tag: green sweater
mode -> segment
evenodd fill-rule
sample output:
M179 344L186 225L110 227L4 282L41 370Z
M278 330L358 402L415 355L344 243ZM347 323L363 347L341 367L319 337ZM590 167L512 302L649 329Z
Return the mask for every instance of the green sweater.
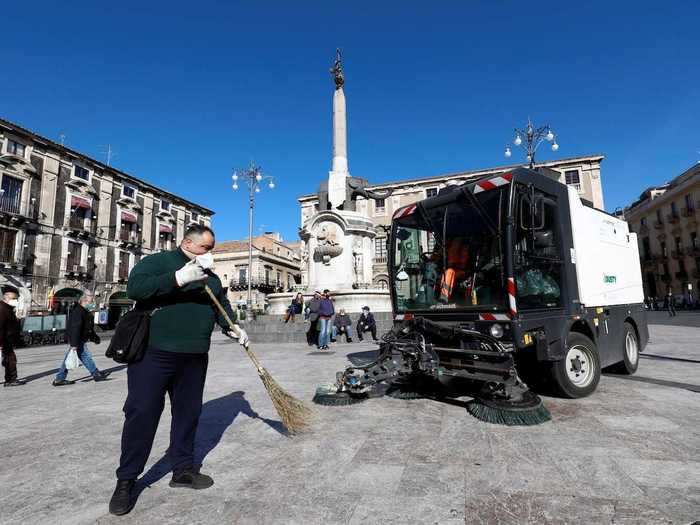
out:
M179 249L153 254L141 260L130 272L127 289L127 296L136 301L138 309L148 309L157 308L151 318L149 338L149 347L167 351L187 353L205 353L209 350L211 336L215 323L227 329L228 325L223 316L219 314L204 288L204 284L208 284L233 321L237 321L219 278L211 270L206 270L208 277L205 281L190 283L179 289L176 282L175 272L184 266L190 259Z

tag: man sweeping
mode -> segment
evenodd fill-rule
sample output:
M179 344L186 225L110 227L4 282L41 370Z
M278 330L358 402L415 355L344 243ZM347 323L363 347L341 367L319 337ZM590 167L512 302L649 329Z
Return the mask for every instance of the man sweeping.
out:
M215 240L213 231L206 226L192 225L186 230L184 238L178 249L158 253L145 258L134 267L129 276L127 294L141 308L153 311L150 321L148 346L143 359L128 365L128 395L124 406L125 420L122 435L120 464L116 472L117 482L109 507L111 514L124 515L133 508L132 490L136 479L143 471L149 456L162 411L166 392L170 399L172 418L169 453L173 469L170 488L205 489L214 484L212 478L199 472L199 466L194 463L194 441L202 406L202 398L207 368L211 334L217 322L227 336L237 338L241 345L248 345L247 333L235 325L237 335L232 331L224 318L214 307L204 287L209 287L231 319L235 317L218 277L209 270Z

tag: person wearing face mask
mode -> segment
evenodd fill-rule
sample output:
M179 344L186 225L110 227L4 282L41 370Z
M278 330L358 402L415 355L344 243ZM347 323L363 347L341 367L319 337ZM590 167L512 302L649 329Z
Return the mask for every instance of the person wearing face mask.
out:
M201 473L194 461L194 442L201 410L211 336L215 324L219 324L227 336L238 340L239 345L248 346L247 333L236 325L231 331L225 319L214 306L205 289L207 284L232 320L236 319L220 280L210 269L213 264L214 232L206 226L196 224L188 227L179 248L151 255L141 260L132 270L128 278L127 295L136 302L135 308L151 311L147 348L142 359L129 364L127 370L128 395L123 409L125 417L121 442L121 458L116 472L117 483L109 505L111 514L122 515L128 513L134 505L132 490L137 477L142 473L148 459L163 408L166 392L170 399L172 421L168 454L173 470L170 488L206 489L214 484L212 478Z
M100 343L100 337L95 333L92 312L95 308L93 295L86 291L80 298L78 302L71 310L68 316L66 328L66 333L70 347L64 357L58 372L53 382L53 386L65 386L74 384L76 382L67 379L68 371L66 367L66 360L71 350L75 350L80 360L91 374L95 382L105 381L109 373L98 369L93 360L92 355L86 346L86 342Z
M19 321L16 316L15 309L18 305L19 290L10 285L2 287L2 301L0 301L0 345L2 356L2 365L5 369L5 380L4 387L20 386L26 384L26 381L18 379L17 370L17 359L14 351L14 347L18 340L20 331L19 326Z

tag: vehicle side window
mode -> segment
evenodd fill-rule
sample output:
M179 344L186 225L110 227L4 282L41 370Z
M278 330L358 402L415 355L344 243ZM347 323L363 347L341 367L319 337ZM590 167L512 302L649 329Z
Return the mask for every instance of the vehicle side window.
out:
M514 266L518 306L522 309L561 307L562 258L561 249L561 241L558 237L557 218L557 202L555 197L525 186L519 186L517 191L516 210L516 224L514 254Z

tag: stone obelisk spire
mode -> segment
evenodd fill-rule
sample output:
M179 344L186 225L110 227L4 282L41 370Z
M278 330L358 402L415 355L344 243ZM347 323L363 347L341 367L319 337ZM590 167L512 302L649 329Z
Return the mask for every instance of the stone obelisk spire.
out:
M328 190L328 199L333 209L338 208L348 198L346 180L350 175L348 170L346 105L343 87L344 83L340 51L338 48L334 67L330 70L334 77L335 87L333 99L333 150L332 167L329 173Z

